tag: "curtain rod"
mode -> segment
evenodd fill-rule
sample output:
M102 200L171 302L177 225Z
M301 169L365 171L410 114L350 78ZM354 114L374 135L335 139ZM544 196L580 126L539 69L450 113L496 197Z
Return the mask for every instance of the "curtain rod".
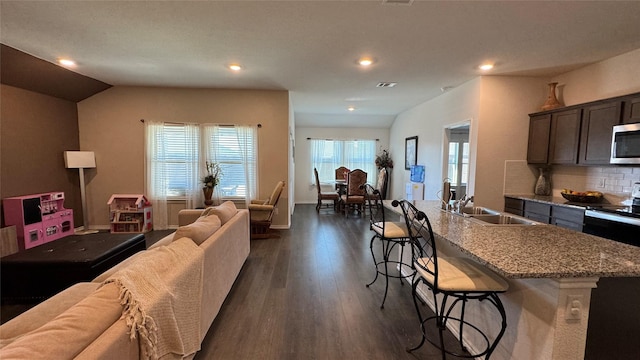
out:
M358 141L367 140L371 140L373 139L339 139L321 138L314 138L308 137L305 139L310 140L322 140L333 141L337 140L348 141ZM377 138L375 139L372 140L378 141L380 141L380 139Z
M213 124L225 127L233 127L238 125L240 124L225 124L207 123L203 123L206 124ZM187 123L171 122L162 122L168 124L180 125L184 125ZM261 129L262 125L263 124L259 123L256 126ZM140 122L143 123L145 122L145 119L140 119ZM199 125L200 125L200 123L196 123Z

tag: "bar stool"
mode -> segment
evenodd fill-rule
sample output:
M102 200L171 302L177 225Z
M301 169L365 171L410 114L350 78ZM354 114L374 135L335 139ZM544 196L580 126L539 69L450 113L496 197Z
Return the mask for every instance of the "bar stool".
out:
M407 348L407 352L411 352L421 347L427 340L441 350L442 359L446 359L446 354L464 358L474 358L482 356L489 359L506 330L506 313L498 294L505 292L508 288L508 283L501 277L490 270L466 258L446 258L437 256L435 240L430 222L425 213L418 210L407 200L397 201L393 200L392 206L401 206L412 246L413 262L416 272L412 281L412 295L420 323L422 338L419 344L415 347ZM485 332L465 319L465 313L466 303L471 300L477 300L494 306L501 318L501 329L492 342ZM417 287L421 282L432 292L436 315L423 319L417 301ZM484 342L478 353L469 354L463 343L463 330L471 331L479 336ZM446 331L448 322L455 322L458 326L459 336L458 347L453 350L445 348L444 335ZM438 332L437 342L426 335L428 323L434 322ZM460 307L460 316L454 316L452 312L458 303ZM442 296L439 304L437 294Z
M404 249L405 245L409 244L410 240L405 222L387 222L385 219L384 209L380 192L368 184L364 184L365 196L369 208L370 220L370 228L374 233L370 243L370 248L372 256L376 269L375 277L370 283L366 284L366 288L375 283L380 274L385 277L385 292L380 309L384 308L385 303L388 291L389 278L400 278L400 285L404 285L403 279L412 277L415 272L411 263L402 263ZM377 259L373 248L374 242L377 238L381 241L382 255L382 259ZM390 259L391 252L398 246L400 246L400 256L399 260ZM390 274L388 268L390 263L398 268L398 274ZM403 267L410 270L408 275L401 274Z

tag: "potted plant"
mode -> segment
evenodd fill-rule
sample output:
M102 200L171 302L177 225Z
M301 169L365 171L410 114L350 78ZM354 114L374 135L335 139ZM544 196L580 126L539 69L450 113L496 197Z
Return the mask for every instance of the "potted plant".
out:
M390 156L388 151L387 150L383 150L381 154L377 155L376 160L375 158L375 163L378 169L387 168L393 168L393 161Z
M204 185L203 187L203 191L205 198L205 205L209 206L213 204L212 196L214 188L219 184L220 179L222 175L222 171L218 163L206 161L207 174L202 180Z

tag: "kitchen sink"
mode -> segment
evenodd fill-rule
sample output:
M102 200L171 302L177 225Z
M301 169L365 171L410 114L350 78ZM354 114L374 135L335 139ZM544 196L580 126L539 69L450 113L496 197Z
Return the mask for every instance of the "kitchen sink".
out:
M500 215L500 212L498 211L483 207L477 207L473 206L475 207L466 207L461 210L462 214L466 216L475 215Z
M466 216L471 220L480 224L485 225L542 225L544 224L535 221L516 216L499 214L471 214Z

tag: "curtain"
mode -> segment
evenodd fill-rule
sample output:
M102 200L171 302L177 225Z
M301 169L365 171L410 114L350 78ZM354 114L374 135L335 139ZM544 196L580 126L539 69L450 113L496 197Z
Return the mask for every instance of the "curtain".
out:
M257 185L258 181L257 166L258 162L257 131L257 126L236 126L236 131L237 139L244 168L245 177L247 188L245 199L246 206L248 209L251 199L257 198Z
M153 206L153 223L154 229L163 230L168 228L167 203L168 183L164 180L167 173L166 164L164 160L165 156L165 149L164 124L160 122L149 121L145 121L146 160L145 168L146 184L146 193Z
M222 196L229 198L242 198L247 206L256 196L258 179L257 170L257 126L238 126L206 124L204 128L203 152L206 160L218 163L222 167L223 174L220 184L215 190L214 197L218 202Z
M375 140L337 140L311 139L310 150L311 159L310 180L310 184L315 184L315 180L313 172L314 167L318 170L320 182L332 181L335 177L335 169L343 165L351 170L360 168L368 174L368 182L375 178L377 173L375 163Z
M201 179L204 177L206 165L200 160L199 137L199 128L197 124L184 124L184 140L183 145L185 148L186 159L185 160L185 170L184 174L186 183L185 195L186 205L186 209L192 209L203 206L204 200L204 195L202 190L203 186Z
M168 228L167 200L168 196L185 198L186 208L197 208L203 201L202 187L200 182L203 172L200 165L199 148L199 127L194 124L169 124L152 121L145 121L146 161L145 168L146 184L146 193L153 206L153 216L154 228L160 230Z

